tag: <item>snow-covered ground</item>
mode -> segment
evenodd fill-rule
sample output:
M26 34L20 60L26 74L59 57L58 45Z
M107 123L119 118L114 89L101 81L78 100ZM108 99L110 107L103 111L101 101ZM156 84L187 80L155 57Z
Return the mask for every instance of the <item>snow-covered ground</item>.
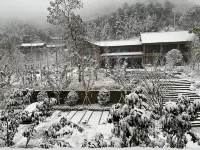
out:
M156 150L154 149L161 150L179 150L181 149L173 148L152 148L146 147L148 148L138 147L133 147L129 148L119 148L117 149L126 150ZM52 148L49 150L83 150L83 148L69 148L63 147L65 148ZM7 148L3 147L5 148L0 148L0 150L24 150L23 148ZM101 148L101 150L116 150L116 148ZM185 150L199 150L199 148L184 148L186 149L182 149ZM33 148L31 149L30 150L43 150L45 149L40 148ZM85 150L89 150L89 148L84 148ZM92 150L98 149L96 148L92 148ZM28 147L26 150L28 150L30 149Z
M98 133L98 132L103 134L106 141L109 142L109 138L111 135L111 130L113 126L112 124L105 123L99 124L97 123L99 119L98 119L100 116L100 112L94 112L91 119L88 123L89 124L82 123L78 124L85 129L82 133L78 132L78 130L73 128L71 128L68 126L63 128L62 130L72 130L73 132L72 136L64 136L59 139L64 140L70 143L72 147L76 148L80 148L84 139L93 139L96 133ZM41 123L37 126L36 127L37 133L34 137L34 139L31 139L30 144L29 142L30 147L34 147L35 146L39 147L42 141L42 132L46 129L47 129L53 124L57 122L63 117L70 116L70 113L67 112L55 111L51 117L47 118L47 120L46 121ZM21 125L18 129L19 132L16 135L14 139L15 145L15 147L24 148L26 142L26 138L23 137L22 134L29 126L30 125ZM196 144L198 143L192 143L190 140L191 137L188 136L189 141L187 145L187 148L193 148L200 149L200 147ZM194 130L198 133L200 132L199 128L193 128L193 130ZM74 115L72 110L71 112L71 116ZM108 114L106 113L103 115L105 116ZM72 117L67 117L68 119ZM138 149L136 148L132 148L132 149ZM149 149L153 149L151 148L146 148ZM90 113L88 112L88 114L92 114ZM77 122L76 118L75 121ZM80 115L81 114L77 115L80 116Z
M105 140L108 140L111 133L112 124L91 125L85 124L80 124L80 126L84 128L84 132L81 133L77 131L79 130L74 129L70 129L74 131L73 132L72 136L70 136L70 138L67 136L61 137L61 139L66 141L70 143L72 146L73 147L81 147L82 143L84 139L93 139L96 133L100 132L101 133L104 135ZM55 111L51 117L47 118L46 122L41 123L37 126L35 128L37 132L35 136L33 137L36 139L31 139L30 144L28 144L32 147L37 146L38 148L42 140L41 135L42 132L46 129L47 129L53 124L59 121L60 119L68 114L68 112L65 112ZM25 146L26 142L26 138L23 137L22 134L29 126L30 125L20 125L18 129L18 131L14 138L15 146L15 147L19 147L22 148ZM97 118L100 116L94 116L93 120L91 121L95 121L95 118ZM66 127L62 130L66 130L70 127Z

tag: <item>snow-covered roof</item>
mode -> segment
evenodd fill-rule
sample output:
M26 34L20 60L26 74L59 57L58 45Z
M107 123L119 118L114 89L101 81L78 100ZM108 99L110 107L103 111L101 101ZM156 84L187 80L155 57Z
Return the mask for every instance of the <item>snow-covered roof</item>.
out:
M145 33L141 33L141 40L143 44L158 43L166 43L179 42L183 42L192 41L192 40L195 36L195 34L191 34L187 31L177 31L173 32L153 32Z
M24 43L20 46L23 47L30 47L43 46L46 44L44 43Z
M141 52L120 52L118 53L105 53L100 56L140 56L144 54Z
M123 46L127 46L138 45L142 45L142 43L139 38L135 39L123 40L109 41L104 41L94 42L88 41L91 43L98 46L104 47L108 47Z

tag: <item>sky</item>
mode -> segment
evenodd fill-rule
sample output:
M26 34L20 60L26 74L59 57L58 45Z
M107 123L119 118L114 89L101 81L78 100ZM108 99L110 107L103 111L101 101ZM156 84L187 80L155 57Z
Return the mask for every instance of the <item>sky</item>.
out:
M50 0L0 0L1 1L0 6L0 23L1 21L10 20L21 20L38 24L41 24L46 23L46 17L48 14L47 8L49 5ZM134 3L132 2L138 1L142 1L140 0L81 0L84 4L84 6L79 12L83 18L84 19L88 19L96 16L97 15L104 13L109 12L119 7L125 2ZM180 1L180 2L184 1L189 3L193 3L200 4L200 0L171 0L174 1ZM148 1L152 1L150 0L145 0ZM159 0L162 1L164 0Z

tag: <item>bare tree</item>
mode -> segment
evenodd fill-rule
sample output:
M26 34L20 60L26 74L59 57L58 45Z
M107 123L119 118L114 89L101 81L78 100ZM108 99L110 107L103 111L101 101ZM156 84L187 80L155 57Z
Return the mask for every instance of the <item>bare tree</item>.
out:
M146 94L147 97L149 97L149 105L153 107L158 107L160 115L161 114L162 114L163 105L165 101L164 100L166 99L164 99L168 91L171 87L173 85L172 78L173 70L169 71L167 71L165 67L159 66L158 65L158 61L164 61L162 57L161 59L158 54L153 54L156 55L155 58L153 65L150 67L148 67L144 66L144 69L140 71L133 71L134 77L138 79L139 79L140 83L141 83L141 87L142 87L146 90L143 90Z
M116 63L114 67L113 71L111 71L110 77L121 86L121 94L119 102L120 104L121 100L124 100L125 96L124 98L123 92L123 90L125 94L128 92L126 92L129 88L129 91L131 87L130 86L131 78L127 76L127 65L126 58L124 62L122 60L120 56L117 59Z
M53 90L56 95L56 97L59 105L60 103L60 95L61 91L66 90L69 85L71 82L72 78L72 74L71 69L70 70L66 64L63 68L57 68L56 66L56 69L59 69L51 72L47 70L43 70L43 77L44 77L46 81L48 86L49 86L51 90Z
M86 103L91 104L89 96L89 91L92 85L94 84L95 78L93 71L94 66L98 65L97 64L97 60L96 62L93 58L92 60L92 55L91 55L88 57L85 56L85 57L78 55L78 53L76 53L75 52L74 57L78 59L78 60L80 71L79 73L80 77L81 80L80 80L85 91L85 97L83 101L83 106Z

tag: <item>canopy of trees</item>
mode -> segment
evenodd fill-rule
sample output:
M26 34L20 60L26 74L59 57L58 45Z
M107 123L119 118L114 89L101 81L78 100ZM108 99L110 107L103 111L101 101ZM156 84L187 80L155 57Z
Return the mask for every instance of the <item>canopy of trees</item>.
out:
M88 30L90 37L95 40L123 39L130 38L131 38L140 34L140 32L147 32L158 31L170 26L174 26L174 11L175 5L168 1L166 1L162 3L155 1L149 1L151 2L146 4L142 3L138 3L130 5L128 3L124 3L123 6L116 11L111 14L99 17L93 20L91 20L87 22ZM176 18L180 18L181 14L176 12Z

